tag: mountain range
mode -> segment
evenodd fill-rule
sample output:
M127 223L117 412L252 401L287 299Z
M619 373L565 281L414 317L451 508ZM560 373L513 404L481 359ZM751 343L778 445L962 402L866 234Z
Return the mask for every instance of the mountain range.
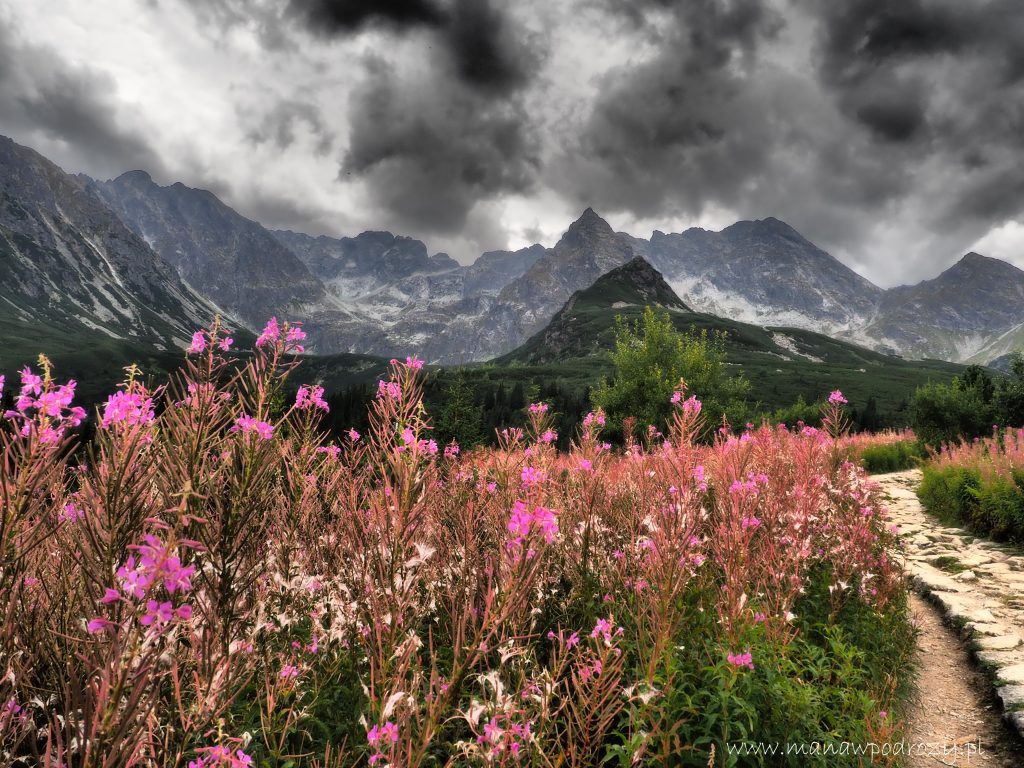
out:
M107 182L69 175L34 151L0 137L0 260L6 274L0 289L0 324L28 323L99 333L126 340L150 340L160 349L181 343L216 311L243 328L258 329L271 314L302 321L316 353L417 354L434 363L448 364L490 359L511 352L547 327L575 294L640 257L685 309L762 326L810 329L889 354L963 362L988 362L1024 345L1024 272L1007 263L972 253L934 279L883 291L776 218L738 222L718 232L692 228L680 233L654 232L649 240L618 232L589 207L553 246L488 252L466 267L443 253L430 254L424 242L384 231L339 238L268 229L233 210L212 193L177 183L162 187L143 171L131 171Z

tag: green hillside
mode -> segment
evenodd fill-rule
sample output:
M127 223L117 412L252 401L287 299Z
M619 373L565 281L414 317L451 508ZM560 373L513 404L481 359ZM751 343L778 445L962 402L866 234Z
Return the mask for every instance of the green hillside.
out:
M863 407L871 396L876 397L880 413L894 415L917 386L932 381L947 381L964 369L961 365L935 360L912 361L889 356L807 330L756 326L689 310L651 266L639 258L599 279L590 288L576 293L551 322L517 349L495 360L493 366L480 371L480 375L516 380L552 378L582 386L609 374L607 352L613 347L615 317L638 320L647 304L666 308L678 330L725 334L726 360L751 382L751 395L766 411L788 406L801 396L811 403L836 388L842 389L854 407Z

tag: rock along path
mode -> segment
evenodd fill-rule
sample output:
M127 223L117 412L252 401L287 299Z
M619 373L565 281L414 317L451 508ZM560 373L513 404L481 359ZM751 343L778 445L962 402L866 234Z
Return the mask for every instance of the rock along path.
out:
M914 595L912 605L920 631L919 704L908 725L908 741L941 744L981 742L982 754L956 757L931 756L911 759L909 766L960 765L997 766L1024 766L1024 743L999 726L997 710L1001 709L1005 724L1024 739L1024 557L1001 545L978 538L964 529L945 526L925 513L915 493L920 477L919 470L874 476L886 494L891 521L899 527L905 548L905 568L914 588L936 608L948 626L968 642L966 648L928 605Z

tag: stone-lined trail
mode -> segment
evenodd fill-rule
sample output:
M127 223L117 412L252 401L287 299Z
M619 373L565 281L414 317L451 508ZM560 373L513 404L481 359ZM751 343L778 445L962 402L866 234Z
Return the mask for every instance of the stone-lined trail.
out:
M946 766L1024 766L1024 691L1024 558L997 544L977 538L964 529L945 526L925 513L915 493L920 477L919 470L875 476L887 495L891 521L899 527L905 548L907 574L920 596L912 594L912 606L919 632L919 657L918 700L907 726L908 743L933 745L934 749L922 749L906 763L911 768Z

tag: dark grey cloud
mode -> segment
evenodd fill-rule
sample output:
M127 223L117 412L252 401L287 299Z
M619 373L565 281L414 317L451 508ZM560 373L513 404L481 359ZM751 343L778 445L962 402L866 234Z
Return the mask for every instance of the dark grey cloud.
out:
M888 241L910 262L928 250L947 258L1005 220L1024 213L1024 63L1024 4L1014 0L984 0L965 4L956 0L854 0L822 4L816 0L648 0L631 4L605 3L610 18L645 33L653 53L607 71L585 116L565 129L545 180L577 203L643 218L700 216L710 210L729 210L744 218L777 214L825 246L893 271L893 258L865 251L871 235L903 219L904 235ZM916 262L900 266L911 275L933 270Z
M656 54L643 63L622 65L604 77L600 93L582 125L570 126L571 133L562 138L569 149L555 168L553 183L560 184L582 204L593 201L604 209L627 210L639 216L652 216L669 209L698 213L705 203L724 198L766 168L774 127L750 118L764 108L764 99L748 82L761 42L778 34L782 18L762 0L698 0L694 2L647 2L671 14L648 20L642 14L643 3L629 6L630 23L654 26L659 42Z
M253 25L262 41L269 27L286 28L292 36L308 32L321 42L348 41L367 31L419 42L419 59L411 70L399 74L393 57L386 49L361 60L338 62L357 83L347 101L348 144L340 159L340 180L362 182L390 226L411 228L423 234L459 234L474 206L505 194L529 191L537 175L541 149L538 135L522 102L543 61L542 41L525 30L498 0L291 0L283 9L254 0L186 0L201 17L214 21L223 31L239 25ZM249 141L290 146L300 124L319 136L318 149L332 145L334 140L313 104L285 98L256 118L248 132ZM303 45L293 39L287 45L290 56Z
M270 105L259 116L252 114L252 109L240 110L240 118L244 124L250 125L247 134L247 139L255 144L273 143L278 149L287 149L295 143L298 131L303 128L311 133L315 139L314 150L317 156L323 156L329 153L336 139L335 133L330 129L321 110L314 102L297 98L286 98Z
M127 169L143 168L161 176L166 168L160 157L150 146L143 131L122 118L116 85L112 78L87 66L69 64L56 47L33 44L22 39L17 29L0 12L0 132L40 149L61 164L102 177L116 175Z
M923 172L944 175L948 181L944 194L935 201L929 223L941 232L963 227L966 221L974 230L986 227L1000 217L1019 215L1024 209L1024 167L1012 160L1024 146L1024 4L1011 0L966 3L949 0L907 0L898 4L875 0L824 4L818 42L821 63L820 78L841 111L872 132L881 141L877 151L892 151L893 160L905 168L932 165Z
M927 276L991 230L1024 217L1024 8L1022 0L573 0L564 2L473 0L148 0L139 14L129 0L112 0L102 26L70 0L54 0L53 25L32 5L0 2L0 128L73 169L107 176L140 166L165 179L214 188L243 213L277 226L348 232L357 227L385 227L430 239L466 259L477 245L502 248L501 235L551 241L570 218L589 204L629 229L776 215L883 283ZM31 40L2 19L17 18L35 33ZM140 71L153 83L140 92ZM116 78L137 103L127 104Z
M507 95L525 87L536 72L540 57L523 30L510 20L506 12L490 0L456 0L443 34L458 79L493 96Z
M428 36L433 55L427 66L439 66L456 80L495 95L506 95L528 84L539 63L534 41L511 17L507 6L495 0L291 0L286 4L256 0L184 0L202 21L223 31L238 26L254 28L263 45L272 50L286 49L293 52L301 48L301 42L294 39L295 32L307 31L322 39L348 39L370 30L401 35L422 34Z
M521 104L511 99L492 99L466 87L441 81L436 74L424 73L422 82L399 77L392 65L378 58L368 62L366 79L352 96L349 145L341 164L341 176L364 180L374 200L391 219L416 231L451 234L458 232L477 203L505 194L527 192L532 187L538 168L540 147Z
M353 33L373 25L384 25L396 29L424 26L440 26L445 20L447 15L443 8L431 0L290 0L288 11L302 20L313 30L324 34Z

